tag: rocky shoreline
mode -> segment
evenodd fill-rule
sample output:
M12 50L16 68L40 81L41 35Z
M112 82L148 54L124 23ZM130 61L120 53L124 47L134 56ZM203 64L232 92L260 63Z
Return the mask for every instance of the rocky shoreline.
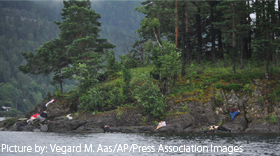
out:
M133 107L123 107L109 111L96 113L82 113L78 111L79 102L75 101L70 101L63 97L52 97L57 100L46 108L45 104L49 101L46 100L36 105L34 109L27 113L25 117L28 118L32 115L38 112L39 109L46 109L48 113L48 119L50 122L43 124L19 126L15 123L5 125L2 120L0 123L0 130L13 131L33 131L56 132L95 133L104 133L102 126L109 125L114 132L129 133L156 133L160 132L165 133L207 133L210 125L221 125L228 129L233 133L280 133L280 102L273 104L263 100L264 96L262 93L265 85L258 80L254 80L250 86L252 86L252 91L250 95L239 92L222 92L222 90L206 90L203 92L209 92L209 96L200 101L194 98L196 95L190 95L186 94L176 98L167 100L167 115L163 118L169 126L163 127L155 131L156 126L159 121L148 114L142 114L141 108ZM240 110L240 114L231 122L227 109L232 107L238 108ZM213 97L213 96L218 94L224 95L222 101L218 106L217 99ZM69 113L74 118L72 119L66 118ZM214 131L220 133L225 133L222 131Z
M87 133L103 133L104 131L102 127L103 125L107 124L111 126L113 132L126 133L194 133L264 133L262 134L271 133L280 133L280 122L274 123L269 123L265 118L260 118L255 120L250 123L246 120L242 114L236 117L233 121L229 121L221 124L232 132L226 132L217 130L213 131L209 131L208 127L214 123L208 121L212 119L203 114L200 118L196 118L195 116L190 113L183 114L179 114L175 116L170 116L166 118L168 126L155 130L157 124L150 122L144 123L144 118L148 118L148 116L142 116L142 114L138 114L136 109L125 109L120 116L116 111L112 111L91 116L86 119L78 119L77 116L72 117L75 119L69 119L65 116L55 117L50 121L43 124L39 124L37 123L28 125L24 124L19 125L20 121L8 127L3 126L3 120L0 125L2 131L13 131L48 132L56 132ZM226 117L226 115L214 115L211 117L218 119L222 116ZM208 119L203 125L198 125L197 121L201 120L200 124L201 124L204 119Z

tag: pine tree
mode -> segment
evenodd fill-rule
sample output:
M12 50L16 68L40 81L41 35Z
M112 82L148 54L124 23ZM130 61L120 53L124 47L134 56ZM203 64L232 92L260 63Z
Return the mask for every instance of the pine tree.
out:
M232 71L234 75L236 72L236 60L238 52L243 50L244 49L240 48L243 42L239 42L240 38L244 38L247 34L250 27L246 21L244 23L244 17L248 15L250 10L246 8L246 2L240 1L222 1L224 2L220 2L217 6L217 10L221 12L223 16L222 17L223 21L215 22L215 25L220 29L221 29L222 33L227 40L226 44L231 45L232 61ZM243 58L243 53L241 51L241 62Z
M101 23L98 20L100 19L100 15L91 9L91 5L89 0L78 1L76 0L71 0L69 1L63 1L64 7L61 14L62 16L62 22L55 22L58 26L60 30L59 39L55 39L51 41L46 43L38 49L37 48L37 53L25 53L27 52L22 53L28 63L24 66L21 66L18 68L26 73L37 74L44 74L46 75L55 72L55 76L53 78L54 82L58 82L61 88L61 92L63 92L62 83L64 79L69 79L73 74L80 75L84 75L75 69L80 68L80 64L86 63L87 69L93 69L97 72L94 73L97 74L98 69L92 67L101 67L102 60L105 49L110 49L114 47L112 44L108 43L106 39L101 39L99 35Z

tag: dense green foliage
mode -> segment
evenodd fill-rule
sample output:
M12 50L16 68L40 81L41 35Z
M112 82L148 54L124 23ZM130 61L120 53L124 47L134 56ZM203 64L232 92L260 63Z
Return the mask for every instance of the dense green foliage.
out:
M143 112L146 113L148 113L156 117L164 117L165 111L166 106L164 98L160 91L160 88L150 80L148 78L147 81L142 84L142 85L138 87L133 91L134 97L140 105L140 108L143 108Z
M123 107L136 107L145 114L160 118L164 117L168 113L179 113L172 110L167 111L166 100L173 100L175 104L180 103L185 106L183 111L187 112L187 105L183 102L190 101L203 103L212 98L217 98L215 106L222 105L227 93L233 91L252 95L252 79L267 79L265 88L262 92L261 102L268 101L275 104L278 100L279 91L276 80L279 70L278 57L279 59L280 17L279 10L275 6L275 1L200 1L164 1L148 0L143 2L136 9L139 13L130 11L141 2L108 2L94 1L91 6L88 1L65 1L62 15L62 21L57 22L60 31L58 40L51 38L44 41L32 49L39 47L36 53L30 53L26 55L27 61L34 61L33 56L41 54L47 57L40 58L45 63L51 60L49 66L41 66L36 73L53 74L54 81L61 84L62 80L72 77L78 82L77 88L72 90L68 97L78 99L80 103L79 110L84 111L99 112L111 110ZM15 87L19 80L5 82L10 76L1 78L5 86L5 90L10 90L1 100L13 107L20 107L14 103L11 94L13 92L20 96L23 90ZM31 93L36 97L45 97L46 93L36 90ZM105 51L112 47L108 42L115 44L116 49ZM138 36L129 34L136 30ZM120 62L115 55L125 54L120 57ZM141 16L139 12L145 16L140 23ZM194 96L185 98L185 95L192 95ZM30 51L30 49L24 49L21 51ZM56 59L43 60L52 57ZM42 65L43 62L33 62ZM92 5L95 11L90 9ZM7 42L6 38L3 42ZM215 93L218 89L219 93Z
M31 109L36 104L42 101L46 97L48 92L55 92L57 81L50 83L53 80L50 78L54 75L56 81L59 76L53 73L49 76L39 75L34 76L28 74L24 74L18 70L18 65L27 64L20 53L24 51L33 51L42 45L43 48L47 48L51 42L43 44L45 42L58 37L59 29L53 21L61 21L61 15L60 15L63 5L62 1L7 1L1 1L0 4L0 59L0 81L1 85L0 102L0 106L11 106L24 113ZM140 3L136 2L120 3L95 1L91 6L102 16L100 20L102 24L101 38L108 37L111 42L118 46L115 50L116 50L115 54L118 55L126 52L125 47L133 43L130 36L133 36L133 32L138 26L138 24L142 16L133 9ZM64 80L64 90L68 91L74 87L74 82ZM123 22L117 24L111 24L116 23L120 18ZM120 37L125 37L121 41ZM42 54L44 51L42 48L41 50ZM118 9L113 11L113 8ZM51 59L50 62L55 61Z
M70 79L74 74L74 78L78 75L80 83L83 89L94 84L94 78L98 77L98 72L101 68L103 53L104 55L106 49L110 49L115 46L109 43L108 43L106 39L99 38L99 35L101 23L99 21L100 15L91 9L91 5L89 1L64 1L64 6L62 14L62 22L55 22L58 26L60 31L58 39L54 39L46 43L37 50L36 54L24 52L22 53L27 62L27 64L18 68L25 73L38 74L43 74L47 75L54 72L53 81L60 84L61 92L63 94L63 88L62 86L63 80Z

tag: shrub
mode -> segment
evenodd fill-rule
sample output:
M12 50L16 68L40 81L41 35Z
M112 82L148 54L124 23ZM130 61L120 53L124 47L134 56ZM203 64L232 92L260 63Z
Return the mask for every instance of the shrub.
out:
M123 89L121 88L115 87L110 91L109 92L107 98L106 103L109 107L114 108L117 106L121 106L124 102L125 101L125 97L123 93Z
M3 119L3 124L5 127L9 127L15 124L16 123L18 118L14 117L9 117L8 119L6 116L4 121Z
M217 83L216 86L217 89L223 89L229 91L234 90L236 92L241 90L242 88L243 90L243 85L237 84L231 84L223 85L219 83Z
M270 123L277 123L278 119L275 114L271 114L269 120Z
M80 106L79 104L79 109L81 109L85 111L97 111L101 110L101 107L102 109L104 105L103 98L104 100L104 96L103 96L101 91L96 88L91 88L87 93L82 95L79 99L81 102Z
M135 99L136 99L138 104L143 108L144 112L145 113L149 113L153 115L155 117L161 117L165 115L164 111L165 111L166 106L165 104L163 95L162 95L158 86L154 84L153 83L152 81L148 80L140 86L134 90L133 94Z
M225 89L228 91L234 90L236 92L242 89L243 87L243 85L237 84L229 84L225 86Z

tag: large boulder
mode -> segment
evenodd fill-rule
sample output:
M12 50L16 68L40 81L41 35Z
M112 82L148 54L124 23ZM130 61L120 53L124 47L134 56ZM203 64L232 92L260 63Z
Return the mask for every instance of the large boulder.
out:
M85 121L79 120L70 120L67 118L66 118L58 117L60 118L56 118L52 121L48 123L48 130L52 132L68 132L73 131L77 129L81 126L85 125Z
M230 121L222 125L225 127L230 130L232 131L230 132L237 133L241 133L245 131L248 125L247 126L247 121L244 116L245 115L239 115L232 121Z
M245 133L279 133L280 131L279 126L278 124L280 123L276 124L272 124L262 118L259 118L253 121L253 122L248 124L248 128L246 129Z
M185 129L195 124L195 120L194 116L189 113L185 113L187 114L173 115L175 116L169 116L166 118L167 126L159 129L159 132L183 132L184 130Z
M55 97L55 102L48 105L48 107L45 106L48 101L50 101L50 99L44 101L36 105L33 110L29 111L25 116L26 118L30 118L30 116L34 114L39 113L40 110L46 110L48 114L48 118L51 119L56 118L54 117L58 117L71 113L77 111L78 102L76 101L72 101L68 100L64 97Z

